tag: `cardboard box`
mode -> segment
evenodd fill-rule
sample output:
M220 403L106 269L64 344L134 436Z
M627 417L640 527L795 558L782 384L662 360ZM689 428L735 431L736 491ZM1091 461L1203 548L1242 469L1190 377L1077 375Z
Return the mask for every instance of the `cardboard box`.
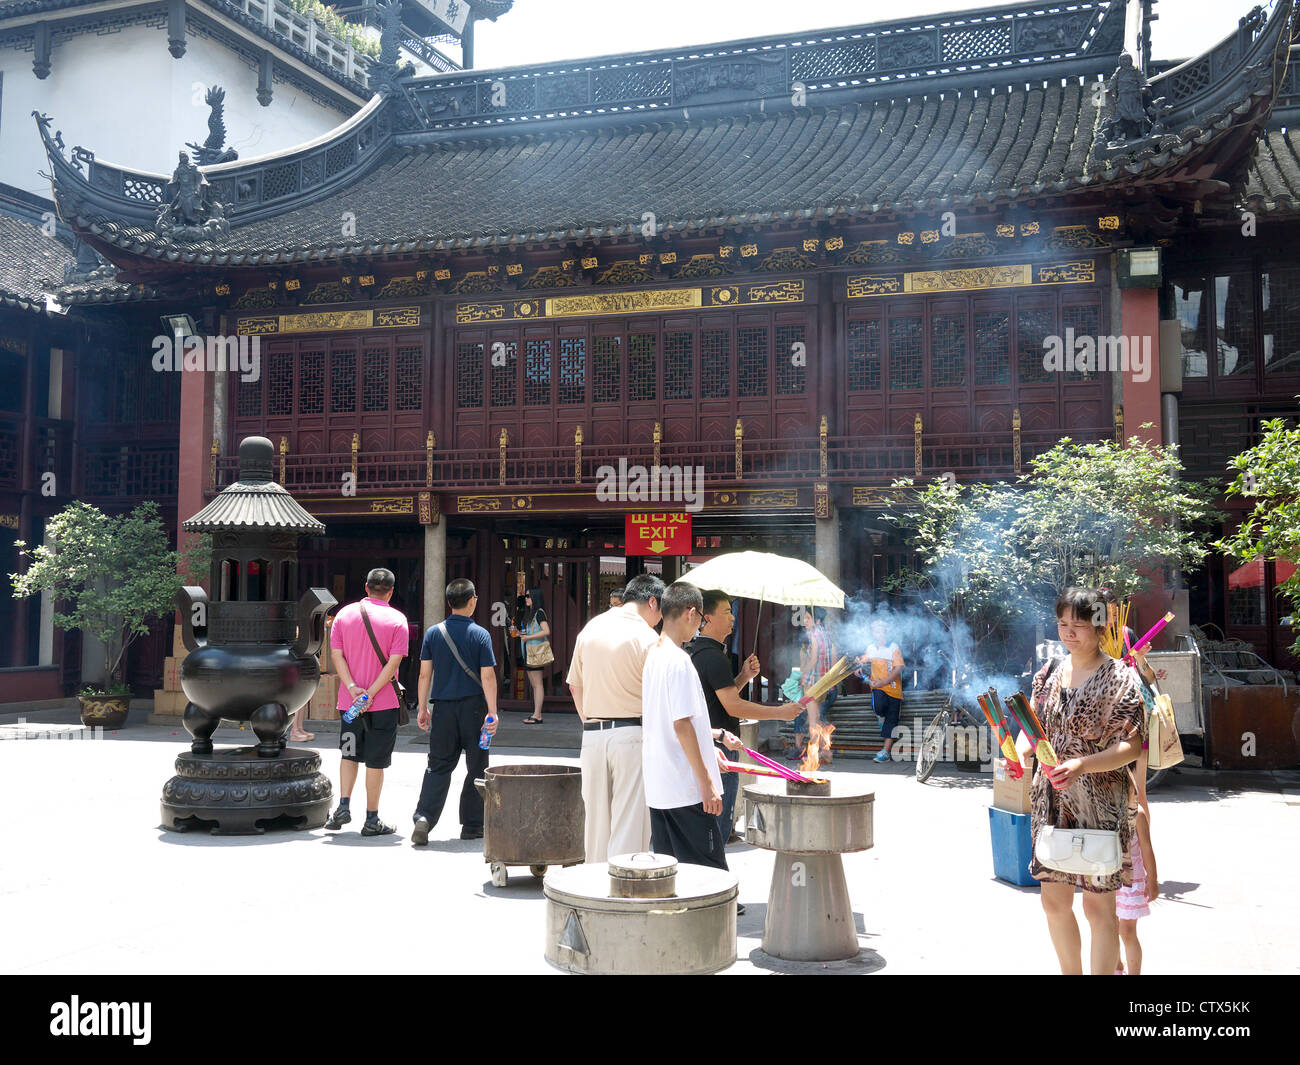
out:
M182 715L188 701L183 693L164 690L154 690L154 713L161 715L173 715L178 716Z
M308 704L307 713L308 719L321 720L338 720L337 702L340 682L337 674L322 675L319 685Z
M330 631L334 618L328 617L325 623L325 635L318 655L321 675L335 674L331 658Z
M1012 779L1004 765L999 751L999 757L995 758L993 768L993 799L992 806L996 809L1015 814L1028 814L1030 810L1030 791L1034 761L1031 755L1021 753L1024 771L1020 780Z
M167 692L182 692L181 677L181 665L183 661L183 657L168 657L164 659L163 682L163 690Z

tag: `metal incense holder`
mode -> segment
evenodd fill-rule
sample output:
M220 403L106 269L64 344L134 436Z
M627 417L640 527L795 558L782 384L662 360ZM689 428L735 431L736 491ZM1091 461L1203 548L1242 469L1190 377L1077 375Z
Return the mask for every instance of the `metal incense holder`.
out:
M802 961L833 961L857 956L859 945L841 855L873 847L874 790L843 779L819 779L807 784L794 781L763 780L743 788L749 807L745 835L751 845L777 851L769 895L762 947L765 952L777 958Z
M733 964L736 957L736 917L737 877L726 870L679 864L670 856L640 853L612 857L609 862L549 871L543 885L547 903L546 959L556 967L570 972L590 974L700 974L716 972Z

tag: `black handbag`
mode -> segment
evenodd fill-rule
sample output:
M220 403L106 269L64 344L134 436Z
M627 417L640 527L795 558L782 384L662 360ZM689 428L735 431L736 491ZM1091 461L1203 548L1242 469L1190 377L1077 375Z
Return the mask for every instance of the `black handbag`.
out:
M398 725L405 725L409 723L410 717L410 709L406 690L394 673L391 683L398 699ZM374 633L367 613L364 604L359 604L362 618L373 648L377 656L382 670L387 661Z

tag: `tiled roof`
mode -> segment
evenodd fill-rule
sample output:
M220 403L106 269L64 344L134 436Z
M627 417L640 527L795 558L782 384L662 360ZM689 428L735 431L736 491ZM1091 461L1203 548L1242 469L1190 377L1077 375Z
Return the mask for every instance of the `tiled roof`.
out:
M54 291L62 282L65 267L75 262L75 257L70 249L60 241L44 235L40 227L32 222L0 212L0 303L29 310L45 310L45 295Z
M1294 130L1281 131L1273 130L1262 137L1250 171L1245 193L1245 202L1251 209L1269 212L1300 212L1300 131Z
M787 219L860 218L881 212L962 206L1061 193L1176 171L1240 117L1236 109L1115 164L1094 157L1097 112L1087 88L1076 82L981 93L965 93L693 121L681 120L510 136L483 135L390 150L378 165L358 182L314 203L232 229L229 235L190 245L170 244L150 229L94 217L78 217L94 236L131 253L157 259L216 266L256 264L636 235L642 230L644 212L654 212L659 230L674 233ZM340 220L347 211L355 215L356 237L342 238Z

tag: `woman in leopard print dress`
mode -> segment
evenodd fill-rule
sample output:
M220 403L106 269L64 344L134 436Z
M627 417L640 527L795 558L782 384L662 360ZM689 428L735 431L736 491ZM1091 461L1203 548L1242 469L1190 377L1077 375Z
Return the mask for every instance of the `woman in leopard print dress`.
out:
M1071 653L1055 670L1046 665L1033 680L1033 703L1060 763L1057 767L1039 767L1031 787L1031 831L1036 845L1042 825L1119 831L1123 869L1101 880L1046 868L1034 857L1029 872L1041 882L1041 899L1063 974L1082 973L1080 932L1072 909L1075 887L1083 890L1083 910L1091 930L1091 969L1094 974L1114 974L1119 946L1114 892L1133 881L1129 855L1133 823L1129 815L1131 779L1127 766L1139 756L1147 727L1133 669L1103 653L1098 640L1107 619L1105 603L1094 589L1069 588L1061 596L1056 607L1059 638Z

